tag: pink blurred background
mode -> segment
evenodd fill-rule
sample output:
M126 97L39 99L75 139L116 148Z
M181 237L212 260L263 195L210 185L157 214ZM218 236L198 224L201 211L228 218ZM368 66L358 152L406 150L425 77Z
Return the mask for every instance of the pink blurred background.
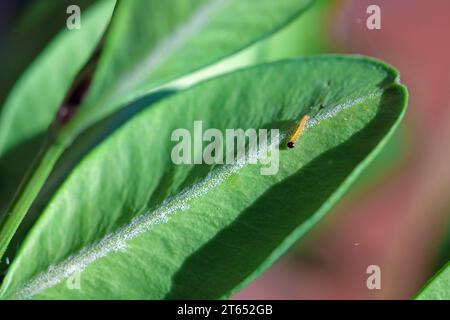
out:
M436 270L443 240L450 229L450 62L450 0L349 0L345 1L332 1L327 13L328 29L334 52L363 54L379 58L396 67L401 72L401 79L410 92L410 103L402 128L397 134L397 145L391 146L397 154L394 163L384 163L386 170L376 173L364 187L350 193L326 219L295 248L276 263L260 277L233 298L244 299L407 299L412 297ZM369 290L366 285L366 267L374 264L381 267L381 290ZM367 7L374 4L381 8L381 30L370 30L366 27Z

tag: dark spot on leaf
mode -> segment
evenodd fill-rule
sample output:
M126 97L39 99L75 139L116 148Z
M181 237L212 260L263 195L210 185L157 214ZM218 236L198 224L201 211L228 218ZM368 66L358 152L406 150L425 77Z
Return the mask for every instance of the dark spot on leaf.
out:
M106 31L102 37L97 45L95 50L74 81L60 108L57 113L56 120L57 124L62 125L68 122L79 108L83 101L90 87L92 78L97 66L98 61L103 47Z
M82 102L90 86L91 78L89 74L87 74L77 82L73 88L69 93L64 102L58 111L57 117L60 124L64 124L68 122L71 118Z

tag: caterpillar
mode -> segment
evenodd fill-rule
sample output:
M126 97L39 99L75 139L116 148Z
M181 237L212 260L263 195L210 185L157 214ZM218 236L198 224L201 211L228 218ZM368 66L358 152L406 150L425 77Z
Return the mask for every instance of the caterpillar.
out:
M292 149L293 147L294 149L295 144L303 132L309 119L309 117L308 115L304 115L299 122L297 127L287 143L287 147Z

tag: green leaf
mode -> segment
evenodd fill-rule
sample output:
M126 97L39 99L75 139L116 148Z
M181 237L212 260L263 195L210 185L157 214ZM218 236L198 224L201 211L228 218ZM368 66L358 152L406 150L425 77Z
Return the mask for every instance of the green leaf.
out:
M23 243L2 284L1 297L6 298L214 298L228 297L257 276L320 220L336 202L383 144L398 124L405 110L407 95L405 88L398 84L396 71L379 62L359 57L322 56L314 58L288 60L246 69L207 81L153 104L143 99L138 104L149 105L86 156L61 186ZM295 149L281 148L278 174L261 176L260 169L267 165L175 165L171 159L172 142L171 135L175 129L186 128L192 133L194 120L203 120L203 129L216 128L223 132L227 128L280 128L280 136L286 136L304 114L310 114L311 120ZM71 290L65 280L80 273L80 290Z
M448 261L447 264L428 282L417 296L416 299L419 300L450 300L450 264Z
M110 18L115 0L99 1L89 10L82 14L82 27L78 30L63 30L45 50L37 58L23 75L14 87L1 110L0 121L0 157L12 148L45 132L51 123L75 76L91 55L99 40Z
M214 63L237 52L280 29L293 20L309 7L315 0L260 0L256 2L252 0L170 0L162 1L154 0L139 1L122 1L118 3L93 83L85 102L68 127L62 135L62 140L71 140L78 132L99 119L157 87Z

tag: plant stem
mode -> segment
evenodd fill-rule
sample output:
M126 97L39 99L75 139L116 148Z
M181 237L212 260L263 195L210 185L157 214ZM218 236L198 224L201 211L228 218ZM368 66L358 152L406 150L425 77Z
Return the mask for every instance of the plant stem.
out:
M38 194L42 188L51 172L59 157L65 149L62 145L51 142L45 144L42 150L29 170L21 184L17 193L0 225L0 259L2 259L4 254L7 249L10 242L20 225Z

